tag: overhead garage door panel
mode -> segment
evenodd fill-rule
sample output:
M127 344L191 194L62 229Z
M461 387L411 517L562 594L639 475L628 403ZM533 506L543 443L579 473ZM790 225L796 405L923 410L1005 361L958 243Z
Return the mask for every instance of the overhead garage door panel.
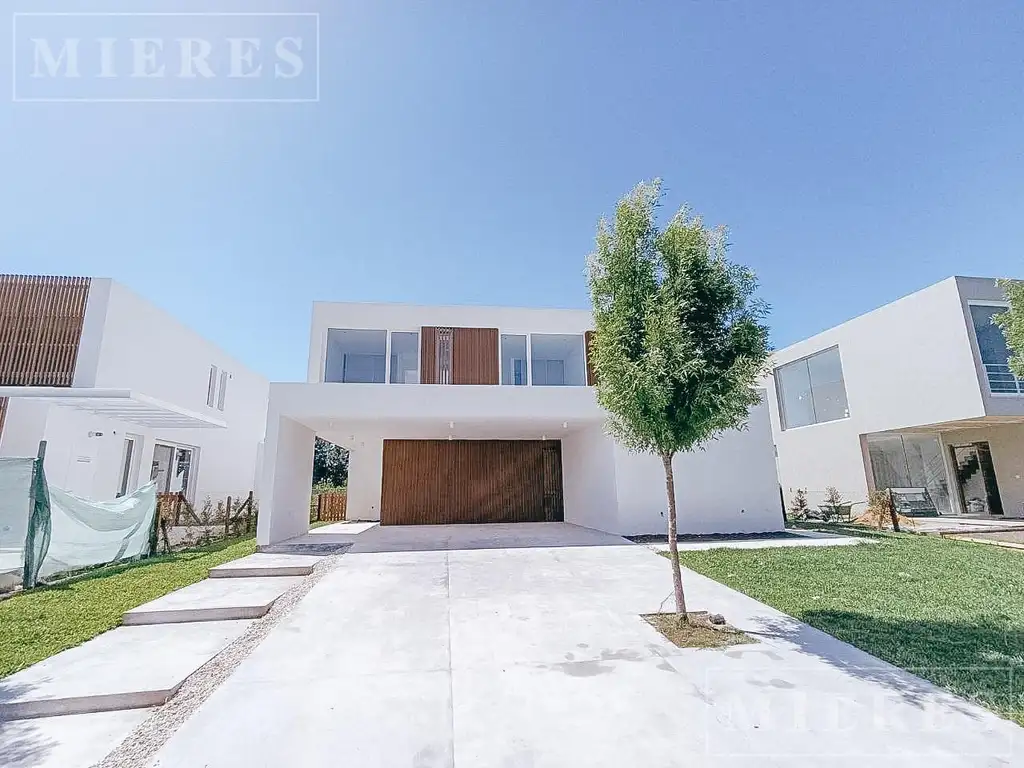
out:
M559 441L537 441L385 440L383 453L382 524L437 524L559 521L563 520L560 449Z

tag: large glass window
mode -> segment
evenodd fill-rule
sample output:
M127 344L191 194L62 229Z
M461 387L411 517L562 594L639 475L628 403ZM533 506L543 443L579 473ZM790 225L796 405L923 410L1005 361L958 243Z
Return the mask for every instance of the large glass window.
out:
M390 382L414 384L419 382L419 334L415 332L391 332L391 349Z
M871 435L867 437L868 450L875 489L923 489L935 511L942 515L952 513L946 470L941 445L937 437L924 435Z
M970 305L970 312L982 362L986 372L990 390L994 393L1024 393L1024 380L1017 379L1010 370L1008 360L1011 355L1002 329L991 321L994 316L1005 311L1005 307L993 305Z
M833 347L813 355L776 368L774 372L783 429L837 420L849 416L848 406L839 347Z
M501 384L519 386L528 384L527 367L527 344L525 335L518 335L502 334L500 339L501 369Z
M385 382L386 342L387 330L339 329L329 329L328 334L324 381L329 382L360 383L381 383Z
M531 360L532 384L542 386L586 386L586 366L584 352L583 334L531 334Z

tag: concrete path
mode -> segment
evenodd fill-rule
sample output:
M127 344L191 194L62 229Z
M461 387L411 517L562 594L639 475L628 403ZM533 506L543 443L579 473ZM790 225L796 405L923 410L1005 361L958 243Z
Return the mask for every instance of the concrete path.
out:
M706 578L686 573L691 609L719 610L743 630L758 633L761 643L724 650L679 650L638 618L669 603L669 565L649 548L562 523L512 526L371 528L351 537L352 548L163 747L151 764L163 768L284 766L331 766L509 768L721 766L996 766L1024 765L1024 730Z

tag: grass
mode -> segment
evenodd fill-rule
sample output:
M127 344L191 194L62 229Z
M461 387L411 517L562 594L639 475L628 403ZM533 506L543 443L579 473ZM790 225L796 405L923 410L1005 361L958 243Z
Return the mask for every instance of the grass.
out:
M56 586L39 588L18 594L0 602L0 678L6 676L64 650L78 645L118 625L124 612L177 589L202 580L211 567L255 552L254 536L227 541L222 540L197 549L172 553L137 562L94 570Z
M747 594L821 630L1024 725L1024 552L924 535L869 532L877 543L856 546L745 550L719 549L681 553L683 565ZM830 531L849 532L848 528L829 526Z

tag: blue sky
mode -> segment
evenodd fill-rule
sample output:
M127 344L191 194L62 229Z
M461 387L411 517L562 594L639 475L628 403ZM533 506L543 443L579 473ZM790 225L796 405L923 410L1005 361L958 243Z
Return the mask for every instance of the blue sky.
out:
M321 101L301 104L0 104L0 271L91 274L123 281L273 379L303 379L311 301L318 299L586 307L583 267L599 217L640 179L664 178L667 210L687 202L710 222L731 228L732 257L755 268L772 309L773 342L780 347L952 274L1024 275L1024 5L1006 0L979 2L680 0L641 3L570 0L321 1L263 3L264 10L321 12ZM63 3L47 9L115 10L139 5ZM216 10L251 10L253 4L227 0ZM162 10L211 9L181 1Z

